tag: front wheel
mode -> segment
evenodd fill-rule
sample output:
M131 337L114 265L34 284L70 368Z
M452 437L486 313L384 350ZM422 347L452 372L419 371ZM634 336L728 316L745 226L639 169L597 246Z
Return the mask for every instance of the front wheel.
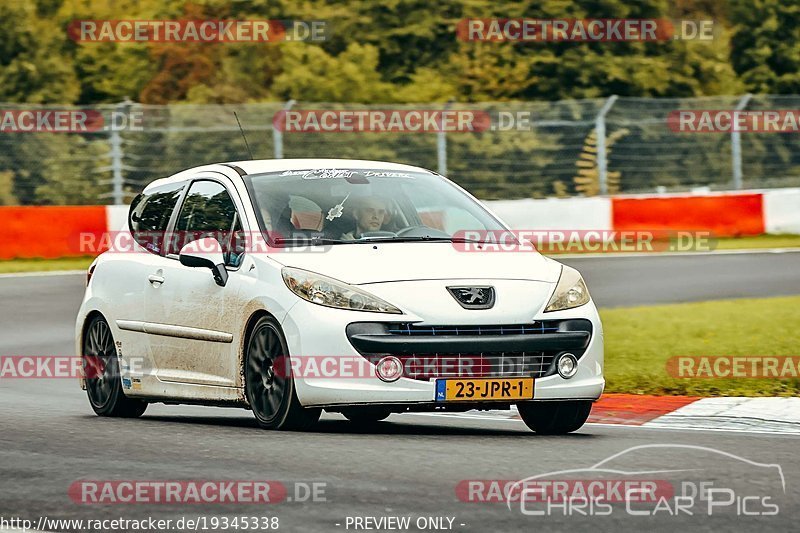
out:
M545 401L541 402L527 402L517 404L518 410L522 419L529 428L538 434L547 435L560 435L573 432L581 428L588 418L592 407L592 401Z
M253 328L246 346L245 361L245 390L247 399L258 423L263 429L300 430L311 428L319 419L322 409L309 409L302 406L296 396L287 346L279 325L273 318L265 316L258 320Z
M82 360L85 377L87 394L92 408L97 415L111 417L133 418L141 416L145 411L148 404L139 400L126 397L122 389L118 360L115 343L109 325L102 316L95 316L87 326L83 340Z

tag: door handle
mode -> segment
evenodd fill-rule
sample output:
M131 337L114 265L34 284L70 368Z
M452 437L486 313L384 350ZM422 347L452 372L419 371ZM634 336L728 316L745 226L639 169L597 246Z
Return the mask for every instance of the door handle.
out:
M163 276L155 275L154 274L148 276L148 280L151 284L155 285L164 283L165 279Z

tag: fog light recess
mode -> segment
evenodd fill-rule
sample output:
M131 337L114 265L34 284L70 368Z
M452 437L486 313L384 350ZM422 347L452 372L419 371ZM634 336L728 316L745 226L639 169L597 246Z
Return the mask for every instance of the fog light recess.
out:
M376 374L382 381L389 382L393 382L399 379L403 373L403 364L397 357L391 356L381 358L376 365Z
M559 356L557 363L557 371L560 376L565 379L570 379L577 373L578 367L578 361L576 356L570 353L564 353Z

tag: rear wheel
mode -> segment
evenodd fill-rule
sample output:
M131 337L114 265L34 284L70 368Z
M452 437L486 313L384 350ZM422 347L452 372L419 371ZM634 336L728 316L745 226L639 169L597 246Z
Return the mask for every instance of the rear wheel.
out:
M358 408L352 408L342 411L342 414L350 421L356 424L363 425L373 424L384 420L391 415L391 411L388 409L376 407L360 407Z
M554 402L527 402L517 404L521 418L529 428L538 434L551 435L559 435L573 432L581 428L589 417L592 405L592 401L556 401Z
M253 328L246 346L245 361L245 390L247 398L258 424L264 429L297 430L307 429L317 423L322 409L309 409L302 406L296 396L287 346L279 325L273 318L265 316L259 319Z
M104 318L100 316L95 316L88 325L83 340L82 361L86 382L87 393L91 406L97 415L103 416L132 418L141 416L147 408L147 403L126 397L123 392L115 343L109 326Z

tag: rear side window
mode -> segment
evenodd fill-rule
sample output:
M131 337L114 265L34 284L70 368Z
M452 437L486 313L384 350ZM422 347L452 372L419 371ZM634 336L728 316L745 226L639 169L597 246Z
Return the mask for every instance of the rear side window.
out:
M129 213L129 228L135 240L144 248L156 254L161 254L164 247L164 238L168 223L185 183L176 183L153 188L139 195L133 200Z
M206 237L214 237L221 243L226 265L238 267L244 253L244 238L240 221L233 201L224 186L216 182L201 180L192 184L183 203L175 227L176 236L173 240L170 252L177 255L182 247L192 241Z

